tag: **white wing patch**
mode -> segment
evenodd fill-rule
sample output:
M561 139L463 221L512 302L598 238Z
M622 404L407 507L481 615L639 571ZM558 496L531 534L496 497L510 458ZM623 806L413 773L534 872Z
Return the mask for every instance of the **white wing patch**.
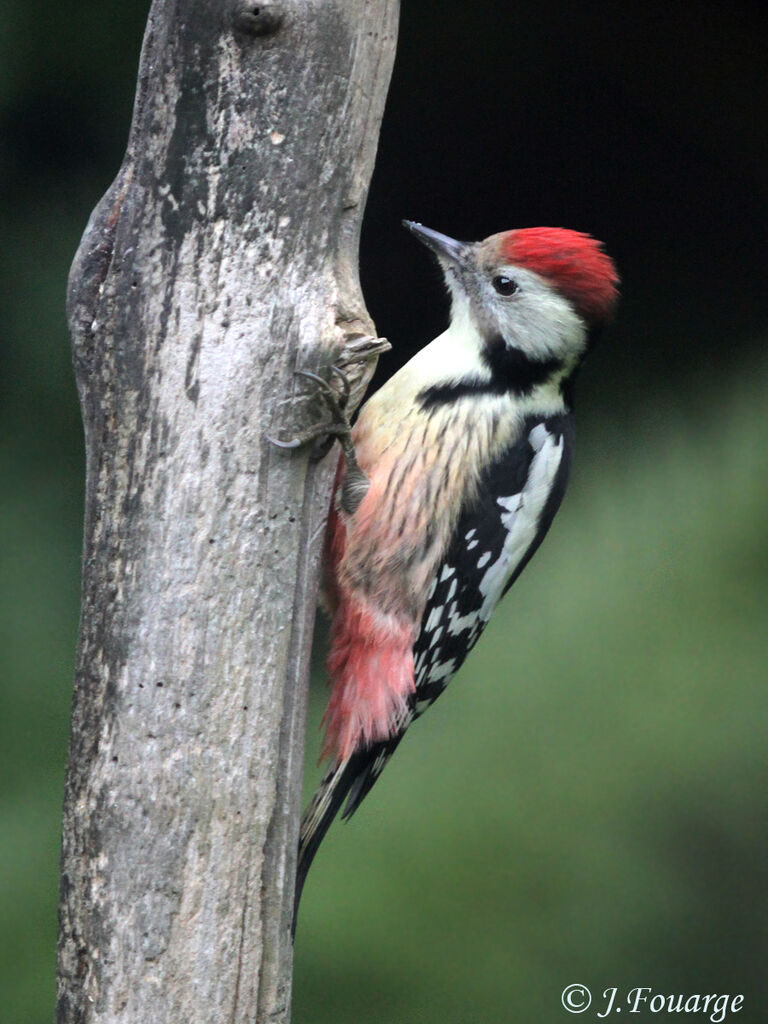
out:
M505 511L500 516L507 533L503 548L497 560L488 567L480 582L479 588L485 599L479 613L481 620L488 621L503 592L507 582L535 539L540 518L551 492L562 457L564 441L563 435L556 439L543 424L539 424L529 433L529 442L536 453L531 463L529 474L523 489L519 494L496 500Z
M564 441L562 433L557 439L540 423L529 433L529 442L535 453L525 485L520 493L507 497L497 498L501 510L500 517L507 534L498 558L488 566L479 581L479 589L483 599L480 609L464 616L457 615L449 604L447 629L450 634L456 635L472 626L477 618L486 624L502 594L507 582L528 550L537 533L539 520L549 498L562 457ZM491 555L486 552L477 562L478 569L483 569ZM435 628L440 620L431 616L426 628Z

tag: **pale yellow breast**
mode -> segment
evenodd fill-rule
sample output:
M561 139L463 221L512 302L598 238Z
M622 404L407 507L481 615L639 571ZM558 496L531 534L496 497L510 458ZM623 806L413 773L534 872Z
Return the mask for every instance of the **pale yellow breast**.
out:
M372 398L363 409L354 432L360 466L372 482L368 493L355 515L347 520L347 543L339 571L340 583L361 593L383 613L419 622L435 572L444 554L463 503L474 495L482 471L514 440L522 419L508 397L484 396L439 406L426 415L416 400L415 384L405 376Z

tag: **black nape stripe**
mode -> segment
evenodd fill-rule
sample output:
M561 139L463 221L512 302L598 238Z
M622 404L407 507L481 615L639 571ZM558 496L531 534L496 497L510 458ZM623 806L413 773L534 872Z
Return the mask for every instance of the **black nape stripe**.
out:
M417 400L425 410L449 403L466 396L485 394L498 395L510 394L525 396L531 393L535 386L546 381L563 366L562 362L554 357L542 360L534 360L518 349L510 347L500 335L489 339L482 350L482 361L492 374L488 380L465 379L424 388L417 396Z

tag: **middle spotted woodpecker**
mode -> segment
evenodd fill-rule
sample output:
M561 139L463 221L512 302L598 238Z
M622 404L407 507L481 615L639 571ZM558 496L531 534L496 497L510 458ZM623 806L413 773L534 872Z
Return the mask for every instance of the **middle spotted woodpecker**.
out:
M616 304L618 279L614 264L591 236L571 230L544 227L506 231L476 243L463 243L412 222L404 223L438 257L452 300L450 328L425 347L364 404L350 436L337 402L335 408L347 458L341 461L327 539L326 594L333 616L329 672L333 688L325 717L324 753L331 763L301 823L296 903L310 865L325 833L345 800L344 818L356 811L413 721L438 698L480 636L499 600L520 575L549 529L566 487L572 448L571 397L574 374ZM333 408L333 391L323 380L306 373L322 387Z

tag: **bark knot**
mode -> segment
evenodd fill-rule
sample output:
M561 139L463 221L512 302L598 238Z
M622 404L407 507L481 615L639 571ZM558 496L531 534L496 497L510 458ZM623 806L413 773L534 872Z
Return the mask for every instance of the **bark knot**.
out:
M235 0L233 19L235 28L244 35L253 37L271 35L277 32L281 26L284 19L284 10L282 5L274 0Z

